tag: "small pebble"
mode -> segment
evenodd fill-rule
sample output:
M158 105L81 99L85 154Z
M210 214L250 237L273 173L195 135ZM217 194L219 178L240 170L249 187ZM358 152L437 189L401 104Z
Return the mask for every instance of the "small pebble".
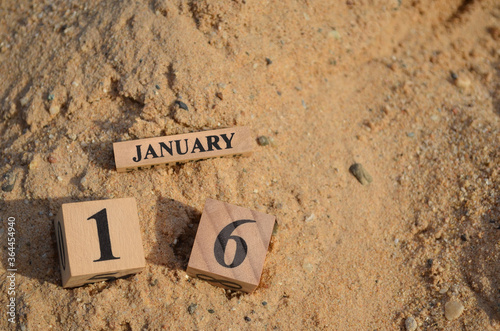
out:
M220 99L221 100L223 100L223 96L222 92L217 92L216 95L216 97Z
M471 84L471 83L470 79L464 76L460 76L454 81L456 86L462 89L468 89Z
M187 105L181 101L179 100L175 101L175 102L180 108L185 110L187 111L189 110Z
M408 132L407 135L408 137L412 138L416 135L412 132Z
M257 138L257 141L260 146L265 146L269 145L269 139L265 136L261 136Z
M193 314L194 314L197 309L198 305L194 303L193 303L189 305L188 309L188 313L192 315Z
M278 222L275 222L273 229L272 236L276 236L278 234L279 230L279 226Z
M304 109L307 109L308 108L306 102L303 100L301 100L302 105Z
M23 106L23 107L27 105L28 104L30 100L28 96L26 96L22 98L21 97L20 102L21 106Z
M80 184L83 186L84 186L87 180L87 176L86 175L80 180Z
M265 58L266 62L267 65L271 65L273 63L271 59L269 58Z
M6 182L2 187L2 191L6 192L10 192L14 189L17 178L17 174L13 176L12 174L9 174L5 176L6 180Z
M251 318L247 316L245 316L244 319L246 322L250 322L251 320Z
M156 84L158 85L155 85L155 88L158 90L160 90L160 85Z
M267 304L266 300L265 302L264 300L262 303L263 306L266 306Z
M57 180L59 181L63 181L63 178L59 176L57 176Z
M49 111L50 115L55 115L59 113L60 111L60 106L55 104L54 104L50 106Z
M457 80L458 76L455 72L451 71L450 74L451 77L454 81Z
M36 159L34 159L29 163L28 168L31 170L36 169L38 166L38 159L34 158Z
M57 163L57 159L52 155L50 155L47 159L48 162L52 164L55 163Z
M208 309L208 311L211 315L212 314L216 312L212 309Z
M354 163L356 164L351 165L349 169L349 170L354 177L363 185L367 185L372 182L372 178L370 174L366 171L362 165L358 163Z
M315 216L313 212L312 214L308 216L305 218L305 222L308 223L314 220L315 218Z
M409 316L405 321L405 326L407 331L412 331L416 330L418 326L416 321L413 317Z
M450 301L445 304L445 316L447 320L451 321L457 319L462 313L464 309L464 307L462 303L458 301Z
M55 98L54 94L49 94L47 98L47 100L51 101L54 100L54 96Z
M75 28L73 26L69 26L71 27L68 27L65 29L63 31L64 34L70 34Z
M439 291L440 294L444 294L448 292L449 288L449 286L445 284Z

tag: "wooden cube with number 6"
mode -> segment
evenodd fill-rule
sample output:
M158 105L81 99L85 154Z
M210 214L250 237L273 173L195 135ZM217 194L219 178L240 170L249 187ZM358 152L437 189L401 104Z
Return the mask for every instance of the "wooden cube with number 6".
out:
M204 208L195 239L187 269L188 275L207 281L212 284L228 289L249 292L253 291L259 284L267 251L275 222L275 217L267 214L212 199L207 199Z
M145 266L145 262L140 230L136 202L134 198L114 199L63 204L54 222L63 287L74 287L100 281L118 278L141 271Z

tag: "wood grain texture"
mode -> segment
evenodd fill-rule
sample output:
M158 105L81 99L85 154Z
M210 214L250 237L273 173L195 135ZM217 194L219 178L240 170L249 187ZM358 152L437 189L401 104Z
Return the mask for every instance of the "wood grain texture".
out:
M252 151L254 144L249 127L234 127L223 129L191 133L176 135L143 139L113 143L113 148L116 168L118 172L127 172L136 169L143 169L165 164L232 155L249 155Z
M120 199L102 200L63 204L54 222L63 287L73 287L104 280L107 276L116 278L141 271L145 266L145 262L136 203L135 198L122 198ZM102 248L106 240L102 226L104 222L102 216L100 234L98 228L98 221L92 217L99 213L103 214L104 208L107 224L109 250L115 258L107 260L101 260L106 249Z
M207 281L214 285L233 290L238 290L251 293L259 284L275 220L274 216L212 199L207 199L196 235L187 270L188 275ZM216 241L221 240L221 234L226 231L227 244L224 252L222 261L216 257ZM245 244L247 249L243 261L238 265L231 268L231 264L238 264L237 258L238 244L241 253ZM237 243L239 236L246 244ZM236 224L236 228L230 224Z

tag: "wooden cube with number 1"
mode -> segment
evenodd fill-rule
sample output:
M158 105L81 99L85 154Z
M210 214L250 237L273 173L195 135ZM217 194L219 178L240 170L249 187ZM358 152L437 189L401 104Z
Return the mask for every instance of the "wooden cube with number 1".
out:
M145 266L145 262L136 202L134 198L114 199L63 204L54 222L63 287L74 287L100 281L118 278L141 271Z
M204 280L214 285L228 289L246 292L252 292L259 284L275 221L274 216L212 199L207 199L204 208L193 246L187 270L188 275Z

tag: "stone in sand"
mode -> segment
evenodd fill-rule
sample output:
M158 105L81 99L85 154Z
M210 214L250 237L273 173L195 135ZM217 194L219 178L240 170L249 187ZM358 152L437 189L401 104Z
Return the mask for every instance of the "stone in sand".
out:
M445 316L447 320L451 321L457 319L462 313L464 309L464 307L462 303L458 301L450 301L445 304Z
M60 111L60 106L56 104L54 104L50 106L49 111L50 115L55 115L59 113Z
M188 309L188 313L192 315L193 314L196 312L198 305L194 303L193 303L189 305Z
M8 173L10 174L5 175L5 182L3 186L2 187L2 191L7 192L11 192L14 188L17 179L17 175L18 174L14 175L12 173Z
M265 146L269 145L269 139L265 136L261 136L257 138L257 141L260 146Z
M458 76L456 80L454 82L456 86L462 89L466 89L470 87L471 83L470 79L464 76Z
M367 185L372 182L372 178L370 174L366 171L362 165L358 163L354 163L356 164L351 165L349 169L349 170L354 177L356 177L359 182L363 185Z
M405 321L405 327L407 331L415 331L417 329L418 325L416 321L413 317L409 316Z

